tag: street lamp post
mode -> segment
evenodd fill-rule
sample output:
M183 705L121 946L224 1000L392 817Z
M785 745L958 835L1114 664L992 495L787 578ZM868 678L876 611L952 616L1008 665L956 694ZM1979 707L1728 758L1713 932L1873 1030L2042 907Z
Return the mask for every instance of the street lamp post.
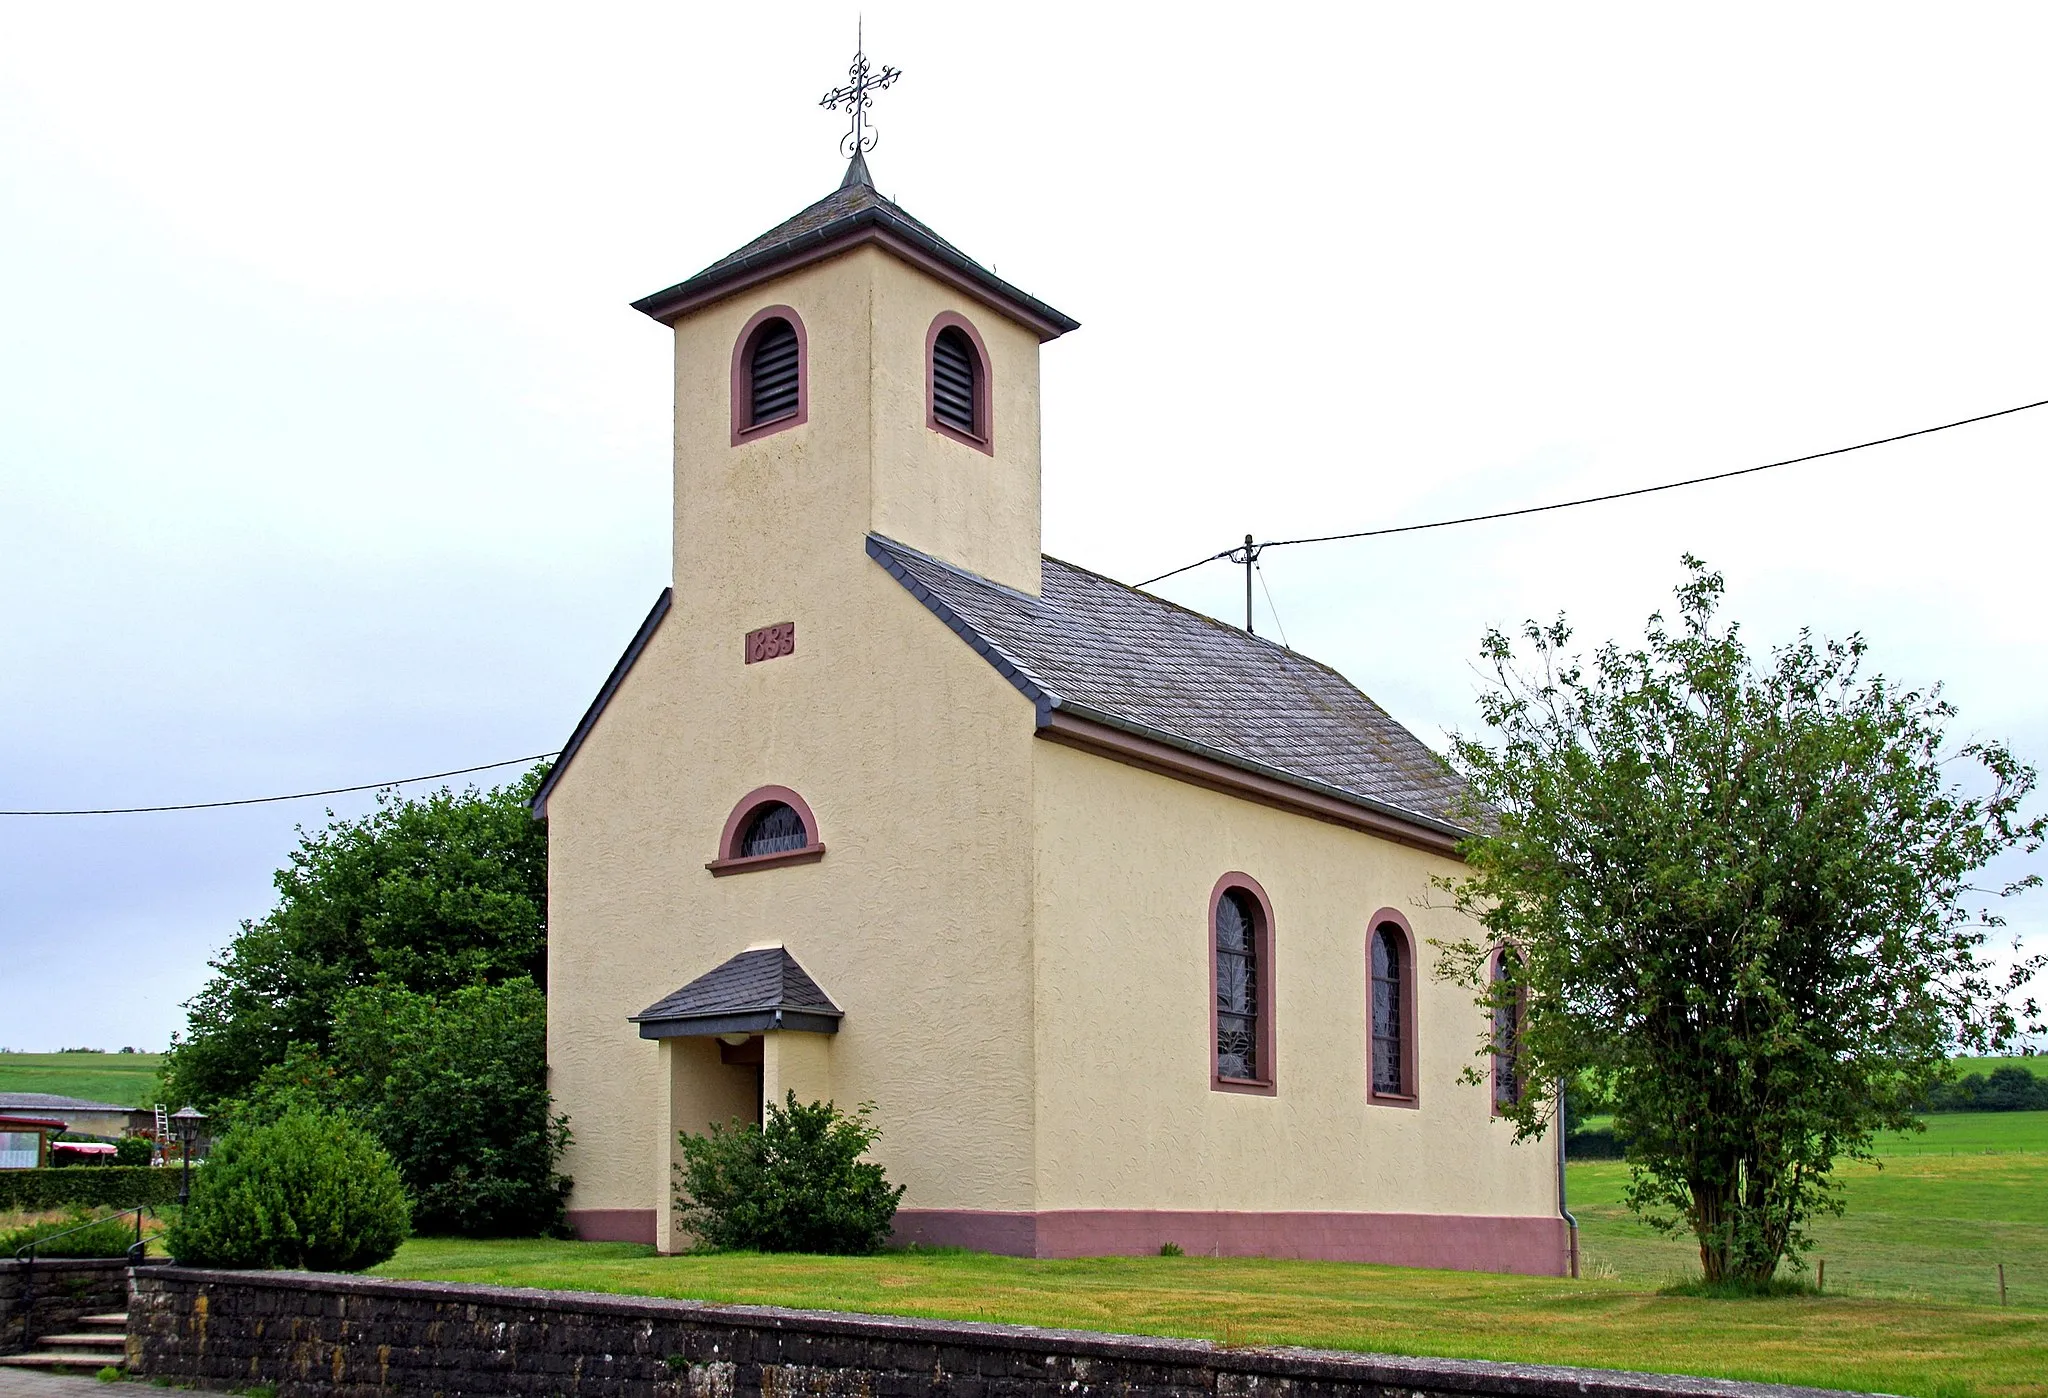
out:
M198 1137L200 1125L206 1120L205 1115L188 1104L171 1116L170 1120L176 1125L183 1147L183 1172L179 1200L181 1208L189 1201L191 1177L191 1159Z

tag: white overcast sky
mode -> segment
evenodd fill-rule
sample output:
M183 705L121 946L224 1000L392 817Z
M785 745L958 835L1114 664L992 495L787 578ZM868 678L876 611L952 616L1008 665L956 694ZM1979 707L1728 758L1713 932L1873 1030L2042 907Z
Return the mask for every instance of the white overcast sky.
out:
M656 5L0 6L0 807L129 805L235 797L373 781L558 747L669 573L669 338L626 302L677 281L828 191L839 179L838 122L815 105L849 60L856 11L838 5ZM1240 539L1334 532L1541 502L1769 461L2048 397L2048 200L2041 177L2048 11L2032 6L932 6L869 2L868 50L906 74L878 103L877 184L968 252L1084 323L1044 352L1046 549L1132 581ZM2042 567L2048 408L1903 445L1634 502L1401 538L1272 552L1266 570L1290 642L1336 665L1430 741L1474 722L1475 646L1485 627L1566 611L1587 640L1638 636L1692 550L1728 573L1730 609L1755 641L1862 630L1888 676L1948 686L1961 727L2048 760ZM0 1047L162 1046L240 918L260 915L309 802L228 812L0 823ZM1161 586L1176 601L1234 616L1242 577L1221 564ZM2048 944L2048 898L2013 919Z

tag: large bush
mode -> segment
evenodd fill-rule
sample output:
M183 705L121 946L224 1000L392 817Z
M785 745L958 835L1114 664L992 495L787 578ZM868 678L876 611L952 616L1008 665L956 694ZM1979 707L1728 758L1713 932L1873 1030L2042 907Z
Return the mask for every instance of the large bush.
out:
M266 1123L294 1111L344 1112L369 1129L391 1153L412 1201L414 1227L423 1232L490 1236L531 1235L562 1231L569 1180L555 1170L569 1134L563 1117L553 1113L545 1078L545 998L533 984L522 980L496 986L472 986L438 998L387 986L362 987L340 997L328 1054L303 1046L266 1071L248 1097L222 1104L233 1123Z
M521 979L502 984L469 986L438 998L391 987L366 987L343 996L335 1015L331 1087L307 1074L302 1092L331 1092L391 1151L413 1202L415 1224L421 1231L479 1236L533 1235L561 1230L570 1181L555 1169L569 1136L564 1118L554 1113L546 1082L546 999L532 982Z
M717 1249L856 1254L875 1252L886 1242L904 1187L889 1187L882 1166L861 1158L881 1134L871 1122L872 1103L848 1116L829 1102L803 1105L791 1091L784 1105L767 1104L765 1124L714 1125L706 1135L680 1134L685 1161L677 1167L676 1205L679 1215L704 1246Z
M485 793L438 791L414 800L381 794L377 810L359 819L331 819L323 829L300 833L299 846L274 878L279 901L262 919L248 921L212 965L215 975L187 1006L190 1021L163 1063L165 1101L213 1110L225 1100L247 1096L266 1069L284 1062L296 1046L327 1050L338 1003L350 988L383 983L438 996L469 985L545 975L547 834L525 805L546 773L544 764L514 783Z
M214 1267L358 1271L390 1258L410 1231L410 1210L396 1168L383 1148L358 1126L337 1115L296 1110L267 1125L245 1126L232 1130L219 1141L205 1167L195 1175L191 1199L167 1238L173 1255L181 1262Z

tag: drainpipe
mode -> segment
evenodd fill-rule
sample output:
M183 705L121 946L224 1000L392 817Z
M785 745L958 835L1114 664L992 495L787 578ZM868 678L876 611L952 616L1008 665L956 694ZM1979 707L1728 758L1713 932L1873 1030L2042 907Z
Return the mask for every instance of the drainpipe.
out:
M1564 1100L1565 1084L1560 1078L1557 1089L1558 1110L1554 1119L1557 1133L1557 1146L1556 1163L1558 1212L1567 1223L1569 1232L1568 1256L1570 1277L1577 1280L1580 1276L1579 1224L1567 1207L1566 1170L1566 1139Z

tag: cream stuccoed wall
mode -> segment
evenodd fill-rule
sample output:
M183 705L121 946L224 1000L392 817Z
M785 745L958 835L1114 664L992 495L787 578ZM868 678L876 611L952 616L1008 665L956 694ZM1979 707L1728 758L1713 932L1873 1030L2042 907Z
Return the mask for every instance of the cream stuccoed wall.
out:
M724 1069L713 1048L642 1041L626 1017L750 945L782 942L846 1013L837 1036L773 1035L762 1076L778 1086L826 1082L852 1102L874 1099L884 1134L876 1154L918 1207L1020 1210L1033 1202L1031 706L864 553L877 495L917 489L971 497L1004 462L940 438L879 469L874 449L897 430L876 424L904 400L885 379L922 367L925 304L974 318L1003 372L1030 370L1030 393L999 415L1035 405L1035 340L1029 365L991 313L933 284L927 296L897 283L917 274L872 248L801 270L678 323L674 606L550 796L550 1083L575 1136L564 1169L576 1179L571 1208L666 1211L673 1133L729 1113L729 1083L700 1092L676 1076ZM728 392L734 336L758 308L788 304L805 320L810 409L806 424L733 447ZM715 878L705 869L733 804L768 783L794 787L812 806L827 853L821 861ZM744 665L743 633L786 620L796 623L795 654ZM895 518L906 541L943 552L944 541Z
M1034 333L977 304L910 267L878 252L872 253L875 378L872 527L878 532L1034 596L1041 589L1039 341ZM927 427L926 343L935 317L950 309L974 324L990 360L992 456L983 455ZM958 468L963 451L980 463Z
M1430 937L1462 937L1474 929L1429 888L1429 876L1459 867L1447 858L1167 778L1048 741L1034 745L1038 870L1036 910L1038 1128L1037 1191L1040 1209L1130 1209L1547 1215L1556 1212L1553 1145L1542 1141L1513 1145L1510 1125L1491 1116L1489 1089L1459 1083L1486 1021L1466 990L1429 979ZM1208 919L1211 891L1226 872L1251 874L1272 901L1277 1094L1266 1096L1212 1090ZM1366 1103L1367 922L1382 907L1396 907L1414 927L1424 971L1417 993L1419 1108Z

